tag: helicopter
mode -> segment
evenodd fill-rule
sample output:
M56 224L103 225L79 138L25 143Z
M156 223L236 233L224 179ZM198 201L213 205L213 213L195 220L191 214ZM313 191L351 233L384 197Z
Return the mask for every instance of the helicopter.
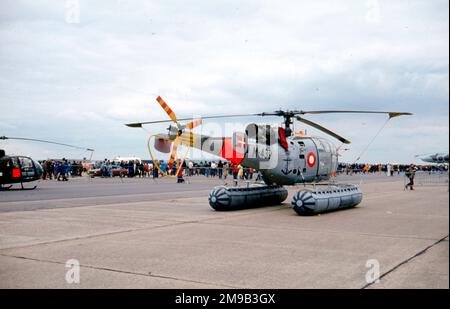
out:
M339 148L326 138L295 134L292 128L294 119L319 130L345 144L350 144L349 140L330 130L303 117L307 115L345 113L368 114L386 114L390 118L413 114L408 112L398 112L351 110L316 110L312 111L294 110L280 110L262 113L206 116L197 119L187 118L178 119L173 111L159 95L156 100L171 119L130 123L125 125L132 128L142 128L143 125L172 122L167 129L168 133L151 134L147 143L148 149L156 167L161 170L151 151L151 143L158 152L170 153L169 168L176 162L178 145L192 147L227 160L233 165L240 165L246 168L252 168L260 172L264 183L244 186L217 186L209 195L209 205L216 210L229 210L280 204L287 198L288 192L283 186L301 184L314 184L315 190L302 189L294 195L291 205L299 215L311 215L355 206L362 201L362 193L359 188L351 184L323 184L337 173ZM252 123L247 125L245 132L235 132L232 137L215 137L196 134L192 130L201 125L203 120L210 119L245 117L270 116L281 117L284 125L277 127ZM178 164L177 175L183 164ZM179 121L188 121L185 125Z
M422 161L430 163L444 164L448 164L449 162L449 153L447 152L448 153L440 152L442 153L437 153L422 155L417 155L414 157L419 157Z
M24 187L24 183L40 180L43 174L43 169L39 162L27 156L7 155L3 149L0 149L0 191L11 190L18 190L13 188L13 184L20 184L21 186L20 190L33 190L37 188L37 185L28 188ZM0 140L20 140L53 144L80 149L85 149L81 147L55 142L37 139L14 137L0 136ZM86 151L91 151L91 157L94 150L87 147Z
M30 188L25 188L23 183L30 182L38 180L42 177L43 172L43 168L38 162L34 160L29 157L23 156L7 156L4 150L0 149L0 190L8 190L12 188L12 184L21 183L21 190L34 190L38 186L34 186Z

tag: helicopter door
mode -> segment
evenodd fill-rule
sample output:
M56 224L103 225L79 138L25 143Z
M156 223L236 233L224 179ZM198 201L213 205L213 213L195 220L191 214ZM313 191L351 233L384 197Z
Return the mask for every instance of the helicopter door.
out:
M32 159L27 157L19 157L20 168L21 174L23 180L31 179L35 177L35 168Z
M318 176L323 176L327 177L331 174L332 170L332 154L331 145L326 140L322 139L315 139L315 140L317 147L318 152L319 162Z
M13 180L17 180L21 178L21 171L19 162L18 157L11 157L11 158L8 164L6 164L11 166L10 175Z

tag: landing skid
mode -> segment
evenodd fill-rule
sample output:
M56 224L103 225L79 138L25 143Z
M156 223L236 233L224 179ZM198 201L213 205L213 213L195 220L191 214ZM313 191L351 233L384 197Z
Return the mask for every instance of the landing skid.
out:
M34 190L38 187L36 186L28 188L24 187L23 183L19 183L21 184L21 188L13 188L12 189L13 185L5 186L1 185L0 187L0 191L23 191L21 190L28 191Z

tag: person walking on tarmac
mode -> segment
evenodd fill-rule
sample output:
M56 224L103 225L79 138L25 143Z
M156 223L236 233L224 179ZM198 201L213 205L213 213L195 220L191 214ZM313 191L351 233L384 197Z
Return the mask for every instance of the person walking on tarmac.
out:
M61 171L58 176L57 179L57 181L61 181L61 177L62 177L62 181L68 181L67 175L69 171L69 167L68 162L65 158L63 158L63 162L61 164Z
M409 183L407 185L406 183L405 190L407 190L409 186L410 188L410 190L414 190L413 185L414 187L414 184L415 170L416 172L414 164L411 164L408 168L405 173L405 176L409 179Z

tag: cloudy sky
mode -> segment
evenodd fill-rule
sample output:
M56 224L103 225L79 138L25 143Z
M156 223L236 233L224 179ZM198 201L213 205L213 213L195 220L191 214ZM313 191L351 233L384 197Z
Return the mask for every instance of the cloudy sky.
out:
M415 116L395 118L390 121L360 160L367 162L412 162L415 154L449 150L449 4L448 0L416 1L255 1L251 0L193 1L110 1L75 0L33 1L1 0L0 8L0 135L39 138L95 148L94 158L135 155L147 159L146 143L147 131L125 127L123 123L168 118L154 100L160 94L180 117L217 114L252 113L279 109L362 109L412 111ZM343 152L342 161L352 162L385 122L385 116L335 115L309 116L352 141L348 151ZM83 151L51 145L0 140L0 146L10 153L27 154L37 158L87 156ZM207 123L200 131L205 134L220 134L226 123ZM251 121L276 123L277 118L233 120L242 129ZM151 132L164 131L165 125L146 127ZM308 127L308 134L322 134Z

